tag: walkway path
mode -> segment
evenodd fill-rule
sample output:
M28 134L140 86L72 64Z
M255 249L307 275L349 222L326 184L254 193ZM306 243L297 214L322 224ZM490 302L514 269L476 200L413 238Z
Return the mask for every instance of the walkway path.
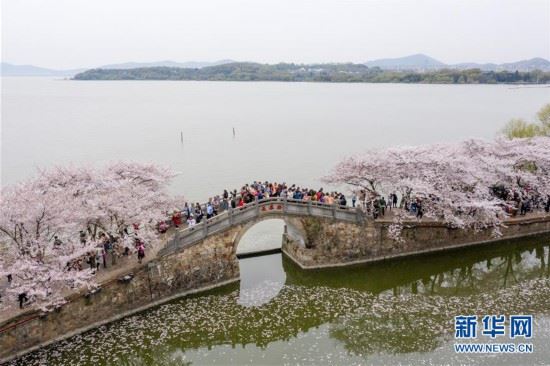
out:
M109 259L107 268L101 267L94 277L97 284L105 283L118 278L131 272L133 268L140 266L135 255L123 257L118 257L115 265L112 265ZM0 325L4 321L25 313L30 313L39 308L31 304L20 310L18 302L13 304L4 304L5 305L0 313ZM174 235L175 229L171 229L161 235L161 242L158 246L148 249L145 257L142 263L145 264L155 259L160 248L164 246L168 238ZM9 285L5 277L0 279L0 288L5 288ZM65 297L74 292L68 291L62 294Z

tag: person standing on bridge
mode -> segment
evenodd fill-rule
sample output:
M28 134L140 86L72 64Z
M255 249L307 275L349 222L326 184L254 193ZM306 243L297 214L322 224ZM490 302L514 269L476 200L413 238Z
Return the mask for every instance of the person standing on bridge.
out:
M219 195L215 195L213 201L212 206L213 204L213 216L216 216L220 210L221 200L220 202L220 197Z
M181 213L179 210L175 210L173 213L172 217L172 221L173 225L177 228L182 224Z
M288 198L288 192L286 188L283 188L280 195L281 198L286 199Z
M229 194L226 188L224 191L222 197L221 206L221 210L222 212L228 210L229 206Z
M317 201L321 201L321 197L322 198L324 194L323 192L323 188L320 188L318 192L316 194L315 200Z
M347 201L344 194L341 194L340 197L340 206L347 206Z
M194 213L196 218L196 222L197 224L201 222L203 217L203 212L201 207L199 203L197 202L195 206L195 208Z
M213 206L211 202L208 202L207 205L206 209L207 215L207 219L209 219L213 217L214 215L214 210Z
M186 202L185 202L183 210L186 220L191 214L191 208L190 208L188 203Z

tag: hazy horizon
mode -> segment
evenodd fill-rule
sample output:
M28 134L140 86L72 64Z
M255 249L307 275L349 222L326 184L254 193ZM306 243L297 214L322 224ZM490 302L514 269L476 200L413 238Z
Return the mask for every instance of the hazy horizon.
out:
M72 70L87 69L112 65L133 64L164 63L162 62L186 63L214 63L225 61L236 62L246 62L255 63L258 61L250 60L219 59L221 60L138 60L140 61L130 60L118 63L107 63L90 67L55 68L51 67L47 67L29 62L25 63L15 63L3 60L1 62L18 66L25 66L42 67L48 69L62 71ZM329 62L310 62L307 64L329 64L352 63L351 61L345 61L333 62L327 61ZM263 64L274 65L279 63L283 63L306 64L306 63L287 61L282 60L275 63L267 62L257 62ZM509 61L510 62L522 61L537 58L542 58L550 61L550 58L535 56L533 57L525 58ZM448 63L434 57L431 57L450 66L455 65L455 64ZM464 60L456 64L464 63L469 63L472 61ZM490 62L476 62L480 64L490 64ZM413 55L403 55L402 57L414 56L419 54L415 54ZM495 61L494 64L503 64L507 62L500 63ZM370 61L376 61L374 60L365 60L363 63ZM382 59L393 59L384 57ZM430 55L424 55L430 57Z
M288 0L259 2L249 1L194 1L182 2L165 0L149 1L119 0L115 2L75 0L26 0L12 1L2 0L2 61L19 65L32 65L54 69L73 69L128 62L153 62L167 60L178 62L210 62L226 59L274 64L279 62L308 63L361 63L375 59L401 57L414 54L425 54L447 64L467 62L500 64L538 57L550 59L550 1L545 0L419 1L308 1L295 2Z

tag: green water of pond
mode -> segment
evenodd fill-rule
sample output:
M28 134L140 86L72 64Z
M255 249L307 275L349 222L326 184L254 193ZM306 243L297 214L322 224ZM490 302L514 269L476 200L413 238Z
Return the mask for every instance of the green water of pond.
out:
M353 267L311 271L303 271L281 254L240 260L241 278L240 283L198 295L179 299L58 343L13 361L13 365L156 365L299 364L303 365L342 364L460 365L467 364L510 365L544 365L550 362L550 236L540 236L515 241L508 241L486 246ZM535 318L533 344L534 352L530 354L496 355L462 355L454 353L454 316L460 314L533 314ZM500 342L512 342L505 337Z

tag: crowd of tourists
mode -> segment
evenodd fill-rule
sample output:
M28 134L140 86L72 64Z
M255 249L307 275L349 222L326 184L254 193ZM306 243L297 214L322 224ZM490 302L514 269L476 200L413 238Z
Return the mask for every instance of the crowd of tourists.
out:
M221 194L210 197L206 203L202 204L198 202L194 204L185 202L182 209L173 211L172 216L170 221L164 221L160 222L158 227L160 232L166 232L170 226L179 227L184 223L189 226L193 226L200 223L205 219L209 219L229 209L239 209L250 203L267 198L276 197L298 200L319 202L329 204L337 204L341 206L347 206L348 202L344 194L336 191L326 192L321 188L317 190L284 183L254 181L253 183L242 186L240 190L229 190L225 189ZM353 201L353 207L355 207L355 198Z
M194 226L200 223L205 219L209 219L231 208L237 209L257 200L273 197L278 197L297 200L312 201L333 205L334 204L344 207L348 206L347 198L343 193L335 191L325 192L322 187L317 190L284 183L255 181L250 184L246 184L239 189L225 190L220 194L209 198L205 204L186 202L181 210L172 211L171 219L160 222L158 228L161 233L165 232L171 227ZM433 196L423 197L417 196L407 197L402 195L400 199L397 193L393 192L386 197L380 195L373 198L369 196L365 190L358 190L351 194L351 208L360 207L367 216L377 219L385 216L390 210L399 208L406 211L420 219L424 216L424 204L427 199L431 202L440 200ZM529 193L518 194L518 192L510 191L511 196L510 200L515 208L509 213L515 214L517 212L523 215L541 206L540 196ZM542 205L548 213L550 209L550 195Z
M123 230L117 237L110 232L99 232L96 236L91 228L84 231L80 231L80 243L84 245L95 237L97 237L97 245L95 249L78 258L74 259L66 264L67 271L74 270L81 270L87 266L94 271L98 271L101 267L106 268L117 264L117 259L130 256L131 250L129 246L123 244L125 237L130 236L128 229ZM138 261L140 264L145 255L145 242L138 236L139 228L139 224L133 224L134 232L133 239L130 240L133 244ZM62 242L56 243L54 240L54 245L62 246Z
M377 219L386 215L388 211L399 208L405 210L420 219L423 217L423 200L419 197L414 197L408 198L403 195L399 201L397 193L393 192L388 195L387 200L382 194L371 199L367 198L367 192L364 190L359 190L359 204L367 216ZM356 207L355 201L357 200L357 196L354 194L352 198L353 207Z
M389 194L387 199L383 196L378 196L369 200L365 191L360 189L359 194L359 200L361 207L367 215L376 219L380 217L384 217L387 211L393 208L400 208L421 219L424 213L424 202L437 203L440 199L432 195L425 197L414 196L410 197L402 196L400 200L395 192ZM544 209L545 213L550 213L550 195L544 196L533 190L525 189L523 191L513 190L505 190L498 195L501 198L507 203L503 205L503 211L511 216L519 215L523 216L530 212ZM355 207L356 196L352 195L353 207ZM464 212L467 214L472 214L475 212Z
M523 216L530 212L544 208L546 213L550 212L550 194L545 199L544 196L535 191L527 189L521 192L516 190L505 190L501 195L508 203L502 208L508 213L513 216L518 214Z
M101 268L106 269L117 264L120 258L128 258L133 250L126 243L131 242L137 257L138 263L142 263L145 253L146 243L139 237L139 224L132 224L133 232L131 233L127 227L116 235L109 232L98 231L90 227L79 232L79 240L82 245L86 245L88 241L93 241L97 242L96 247L79 257L73 259L67 262L65 268L66 271L80 271L88 267L95 275ZM59 251L60 255L65 249L65 243L58 236L54 236L53 241L54 250ZM20 293L18 296L19 307L22 308L33 300L27 296L27 293ZM8 285L12 282L13 276L8 273Z

